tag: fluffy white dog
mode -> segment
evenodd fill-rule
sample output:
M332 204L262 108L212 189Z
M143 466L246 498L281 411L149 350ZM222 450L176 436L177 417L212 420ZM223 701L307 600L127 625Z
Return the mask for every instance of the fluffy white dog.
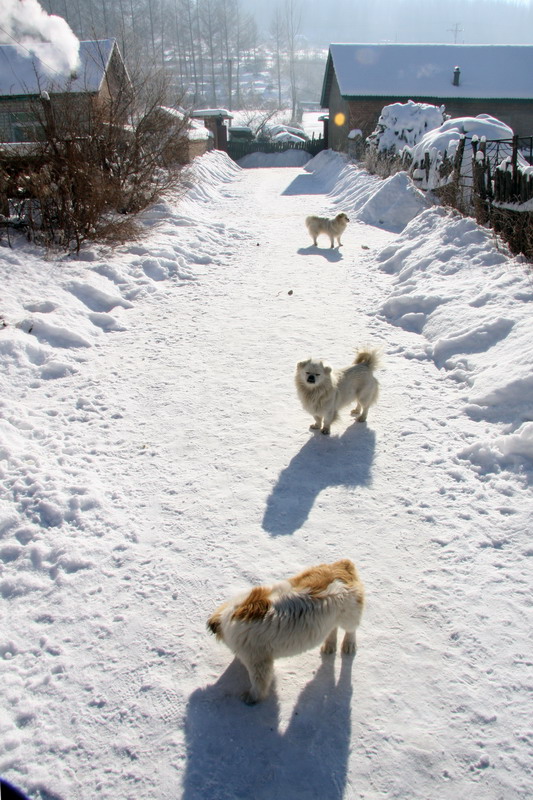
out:
M336 238L339 246L341 246L341 236L350 220L345 213L340 213L334 218L330 218L315 216L308 216L305 221L309 233L313 239L314 246L317 246L317 236L323 233L329 236L332 249L334 246L334 239Z
M314 647L323 642L322 653L335 653L338 626L346 631L342 645L342 653L353 654L356 650L356 629L359 625L364 603L364 588L351 561L346 559L334 563L315 566L293 577L270 586L259 586L228 601L219 607L208 620L208 628L233 651L248 670L252 688L242 696L246 703L253 704L265 698L272 683L274 659L298 654Z
M329 366L325 366L322 361L310 359L298 363L295 378L297 392L304 409L314 416L315 422L310 429L321 430L323 434L329 434L331 425L338 417L338 413L341 408L356 401L356 406L350 413L362 422L366 421L369 407L377 402L379 391L379 384L373 374L378 365L378 350L358 351L353 365L342 369L334 370Z

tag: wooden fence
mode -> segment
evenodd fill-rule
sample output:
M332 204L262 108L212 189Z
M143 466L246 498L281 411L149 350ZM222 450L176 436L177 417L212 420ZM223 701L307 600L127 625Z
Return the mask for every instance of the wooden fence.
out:
M308 152L311 156L315 156L326 147L324 137L314 137L310 140L298 142L283 142L253 141L249 142L229 141L227 144L227 150L228 154L233 160L237 161L249 154L258 152L267 153L278 153L290 150L302 150Z

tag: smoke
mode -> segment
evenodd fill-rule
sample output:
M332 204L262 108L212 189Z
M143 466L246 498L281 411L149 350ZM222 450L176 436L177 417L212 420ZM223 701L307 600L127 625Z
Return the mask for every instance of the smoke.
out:
M61 17L48 14L41 6L37 0L0 0L0 44L20 44L20 49L26 56L28 52L40 59L43 70L67 75L75 71L79 64L79 41L66 21Z

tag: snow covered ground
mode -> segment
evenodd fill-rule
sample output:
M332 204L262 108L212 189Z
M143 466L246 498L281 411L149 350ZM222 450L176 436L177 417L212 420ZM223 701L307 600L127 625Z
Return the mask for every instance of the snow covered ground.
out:
M51 258L20 240L0 246L0 471L0 697L0 772L36 800L140 800L315 800L397 798L404 800L511 800L533 796L531 748L531 536L533 460L533 347L531 271L472 221L428 203L402 173L382 182L327 151L305 165L243 170L217 152L195 162L196 175L186 199L162 201L145 214L143 236L113 251L87 245L77 258ZM238 697L247 680L243 668L206 632L205 621L217 603L239 588L292 574L306 566L343 557L354 558L369 595L356 658L321 658L317 650L276 663L276 687L265 703L247 708ZM293 388L295 362L312 354L340 367L350 363L356 347L369 344L382 348L381 399L362 426L344 414L328 438L312 432ZM352 217L340 248L312 247L303 222L307 214L342 210Z

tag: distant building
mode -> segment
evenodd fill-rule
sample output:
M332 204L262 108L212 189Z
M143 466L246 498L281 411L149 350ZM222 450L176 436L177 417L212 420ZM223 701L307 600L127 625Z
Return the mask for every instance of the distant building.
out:
M446 113L453 117L475 116L486 113L505 122L520 136L533 136L533 45L442 45L420 44L331 44L329 50L322 89L321 106L329 110L328 146L336 150L346 150L350 132L358 128L366 138L373 131L383 107L392 103L412 101L445 106Z
M43 138L43 122L51 124L52 119L63 120L70 115L79 122L90 118L91 112L100 109L103 114L113 105L113 118L116 123L124 121L130 95L130 81L115 39L80 42L79 64L74 73L62 74L48 67L48 63L54 63L53 52L54 46L50 43L40 43L39 56L23 50L15 45L0 45L0 142L34 142ZM121 109L124 116L121 120Z
M202 119L205 126L208 130L212 132L214 139L214 148L226 151L228 140L228 127L226 123L233 119L233 115L226 109L220 108L208 108L204 109L198 109L191 112L192 119Z

